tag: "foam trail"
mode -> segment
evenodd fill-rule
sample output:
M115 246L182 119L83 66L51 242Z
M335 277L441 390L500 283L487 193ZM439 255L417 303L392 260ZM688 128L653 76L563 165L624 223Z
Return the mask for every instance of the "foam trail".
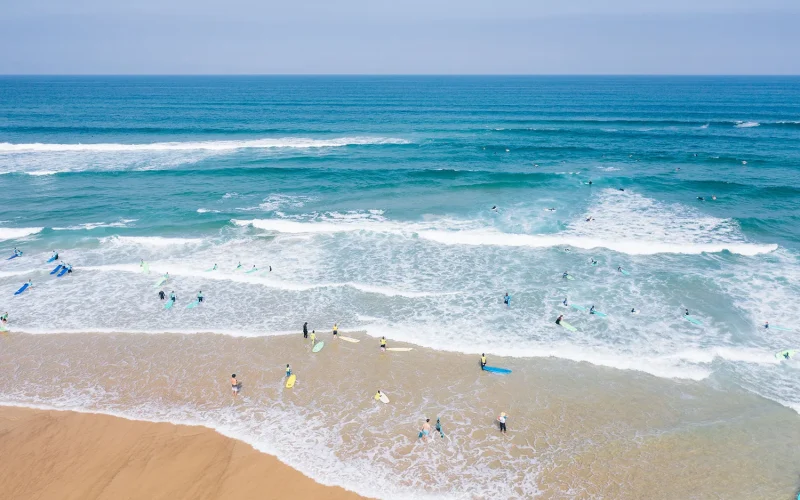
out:
M258 149L291 148L297 149L310 148L339 147L351 145L374 145L393 144L397 145L410 144L407 140L396 138L374 137L348 137L329 139L290 138L231 141L168 142L144 144L128 144L108 143L86 144L62 144L32 143L22 144L0 143L0 154L5 153L66 152L131 152L154 151L232 151L242 149Z
M760 126L760 123L752 121L737 121L735 125L736 128L749 128L756 127Z

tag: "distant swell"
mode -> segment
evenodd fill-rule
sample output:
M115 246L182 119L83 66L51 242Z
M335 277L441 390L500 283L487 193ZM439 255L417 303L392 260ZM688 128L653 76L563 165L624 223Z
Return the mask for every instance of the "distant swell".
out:
M313 148L338 147L353 145L373 145L392 144L396 145L409 144L407 140L396 138L368 137L344 137L329 139L292 138L263 139L234 141L168 142L141 144L125 144L109 143L87 144L56 144L38 143L22 144L0 143L0 153L65 152L136 152L159 151L231 151L240 149Z

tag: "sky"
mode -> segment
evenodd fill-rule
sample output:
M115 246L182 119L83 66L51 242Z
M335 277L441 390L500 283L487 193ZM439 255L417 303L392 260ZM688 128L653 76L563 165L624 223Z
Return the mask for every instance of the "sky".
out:
M772 74L800 74L800 0L357 0L128 0L0 0L0 74Z

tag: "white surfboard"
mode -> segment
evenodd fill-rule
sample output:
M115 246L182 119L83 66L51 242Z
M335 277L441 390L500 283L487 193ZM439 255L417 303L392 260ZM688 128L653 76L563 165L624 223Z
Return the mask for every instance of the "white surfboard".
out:
M386 348L387 351L403 352L407 352L413 350L413 348L406 348L400 347L396 347L394 348Z
M342 340L353 343L357 343L361 341L360 340L353 338L339 335L339 338Z

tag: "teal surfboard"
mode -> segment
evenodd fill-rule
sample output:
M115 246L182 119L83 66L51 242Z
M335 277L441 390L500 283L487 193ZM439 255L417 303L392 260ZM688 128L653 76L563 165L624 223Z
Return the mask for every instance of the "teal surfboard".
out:
M575 309L579 311L585 312L586 310L586 308L584 306L576 304L571 304L570 306Z
M200 305L200 301L196 300L192 302L188 304L187 304L186 308L188 309L192 309Z
M484 366L484 371L488 371L493 373L504 374L508 374L512 372L512 371L513 370L496 367L488 366Z
M159 287L164 284L167 280L167 278L165 277L161 277L154 285L153 287L155 288Z
M175 302L170 299L167 299L167 300L163 307L166 310L168 310L172 308Z
M626 276L629 276L630 274L629 272L623 269L622 271L621 269L621 273Z
M577 329L568 323L561 321L560 326L561 326L569 331L574 332L578 331L577 330Z
M684 315L684 318L688 321L698 326L702 326L703 324L701 321L694 317L690 315Z
M324 345L324 341L320 341L315 344L312 350L312 352L316 353L323 349Z
M595 310L593 314L594 315L600 317L607 317L607 315L605 313Z
M798 350L786 350L778 352L774 356L778 359L789 359L793 357L797 351Z
M256 268L257 269L252 269L248 271L245 272L245 274L250 274L255 272L259 270Z

